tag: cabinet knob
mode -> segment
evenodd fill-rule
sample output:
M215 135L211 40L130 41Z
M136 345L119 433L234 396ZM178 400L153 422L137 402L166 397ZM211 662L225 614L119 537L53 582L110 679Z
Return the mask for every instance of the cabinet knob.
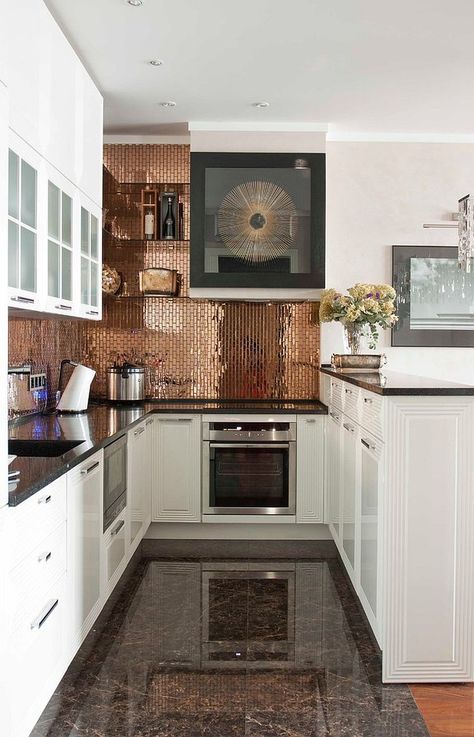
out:
M364 403L368 404L372 404L373 402L374 401L370 398L365 397L364 399Z

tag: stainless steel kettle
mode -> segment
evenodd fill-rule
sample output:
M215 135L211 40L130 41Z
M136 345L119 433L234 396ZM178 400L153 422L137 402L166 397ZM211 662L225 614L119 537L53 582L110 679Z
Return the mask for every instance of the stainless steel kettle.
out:
M145 367L127 363L120 365L115 365L107 369L107 399L111 401L120 402L137 402L145 399Z

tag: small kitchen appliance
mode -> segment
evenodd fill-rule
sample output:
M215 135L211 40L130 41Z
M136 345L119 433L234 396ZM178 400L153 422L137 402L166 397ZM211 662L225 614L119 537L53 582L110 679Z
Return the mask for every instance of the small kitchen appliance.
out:
M111 401L120 403L127 402L137 402L145 400L145 367L129 363L125 363L121 365L115 365L107 369L107 399Z
M60 398L56 408L58 413L78 413L87 411L91 384L96 372L92 369L81 364L66 359L61 362L58 395ZM64 391L61 396L60 390L63 372L66 365L74 366L74 370L71 375Z

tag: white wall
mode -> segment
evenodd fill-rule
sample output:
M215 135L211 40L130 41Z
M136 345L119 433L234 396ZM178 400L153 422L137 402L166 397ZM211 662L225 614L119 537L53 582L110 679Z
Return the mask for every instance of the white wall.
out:
M327 160L327 235L326 244L327 272L326 285L342 290L357 282L391 282L391 245L456 245L457 233L455 229L423 229L423 223L448 219L456 209L459 197L474 191L474 144L440 143L388 143L328 141L326 146ZM388 355L388 369L474 384L474 348L390 348L390 333L385 331L378 346ZM322 326L322 361L327 363L332 352L342 352L342 326L332 324Z

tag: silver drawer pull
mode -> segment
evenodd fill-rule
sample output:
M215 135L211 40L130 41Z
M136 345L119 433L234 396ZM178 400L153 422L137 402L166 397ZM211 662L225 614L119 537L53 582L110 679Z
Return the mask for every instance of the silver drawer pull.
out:
M354 392L351 390L346 388L345 391L346 394L351 394Z
M364 398L364 403L368 404L372 404L373 403L373 399L369 398Z
M335 413L330 411L329 414L331 417L337 420L341 419L340 418L340 416L336 414Z
M90 315L97 315L99 314L98 310L90 310L85 312L87 313L85 314Z
M192 418L176 418L178 422L191 422L192 420Z
M48 602L48 603L36 618L31 622L30 627L32 629L40 629L45 622L59 603L59 599L55 599Z
M125 522L124 520L121 520L117 525L111 532L111 537L116 536L124 526Z
M376 446L368 441L369 440L361 439L361 443L367 448L374 451L376 450Z
M154 424L153 423L153 418L150 419L146 421L146 425Z
M134 431L134 436L136 436L141 435L144 431L145 433L145 428L143 427L139 429Z
M13 301L29 304L34 304L35 300L35 299L22 296L13 296L9 298Z
M101 464L99 463L101 462L97 461L86 469L82 469L81 471L81 475L85 476L86 475L93 471L95 469Z
M309 423L314 423L317 421L314 419L306 419L306 422Z
M56 305L55 304L55 309L63 310L68 311L72 310L72 306L60 304Z
M48 562L50 560L52 555L51 551L47 552L45 552L38 556L37 561L38 559L38 563L44 562Z
M354 427L351 426L345 423L343 423L343 427L347 430L352 433L354 433L355 430Z
M38 504L42 504L42 503L46 504L50 503L51 499L52 499L51 495L47 495L47 496L40 497L38 500Z

